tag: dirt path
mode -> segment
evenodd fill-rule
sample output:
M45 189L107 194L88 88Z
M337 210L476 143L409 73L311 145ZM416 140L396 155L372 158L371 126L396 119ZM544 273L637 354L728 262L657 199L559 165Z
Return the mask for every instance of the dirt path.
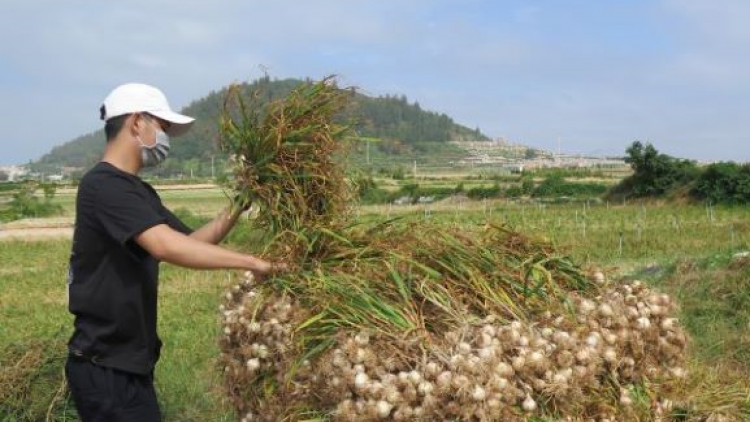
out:
M0 241L12 241L16 240L31 241L45 240L66 239L72 239L73 229L72 227L70 228L32 228L20 229L0 230Z
M33 241L44 240L71 239L73 232L73 224L72 219L67 218L56 218L54 219L34 219L20 220L5 224L0 226L0 241L9 241L18 240Z

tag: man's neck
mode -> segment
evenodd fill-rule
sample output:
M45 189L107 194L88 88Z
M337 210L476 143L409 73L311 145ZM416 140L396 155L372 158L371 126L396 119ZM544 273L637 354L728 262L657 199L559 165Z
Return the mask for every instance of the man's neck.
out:
M130 140L124 139L114 139L107 143L102 159L102 161L106 162L112 165L122 171L129 173L133 175L137 175L141 168L140 158L133 150L130 146L125 143Z

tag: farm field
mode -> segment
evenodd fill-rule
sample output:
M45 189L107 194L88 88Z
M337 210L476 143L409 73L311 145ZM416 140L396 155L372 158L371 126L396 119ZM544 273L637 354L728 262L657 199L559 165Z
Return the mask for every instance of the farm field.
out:
M750 419L750 406L747 402L750 365L748 326L750 299L747 295L750 264L732 256L750 248L750 209L746 207L712 207L694 205L588 202L562 204L498 200L478 201L446 200L432 204L403 206L371 205L353 210L360 222L375 222L393 218L409 220L430 219L470 231L482 230L486 224L511 226L519 231L549 240L582 265L604 267L614 276L641 278L676 296L682 304L682 321L693 336L691 374L684 388L698 406L730 406L733 414ZM0 421L46 420L77 421L62 392L60 375L65 343L72 321L67 311L65 281L70 241L66 239L39 241L0 241L0 364ZM222 401L221 374L217 366L219 325L218 304L223 293L239 275L228 271L189 271L166 264L162 266L159 328L165 347L155 376L166 421L235 421L231 408ZM192 226L200 223L227 204L221 189L215 188L189 190L170 190L161 192L164 202L183 216ZM228 241L231 248L247 249L253 233L252 221L242 221ZM72 195L62 194L55 199L63 205L66 218L73 215Z
M396 206L382 205L365 206L356 211L362 220L376 220L401 217L434 219L449 224L476 228L488 224L506 224L524 233L532 234L552 242L581 263L600 265L644 265L652 262L700 256L708 251L719 251L728 253L745 249L750 243L750 210L746 207L711 207L688 205L632 203L628 204L609 204L598 201L583 202L571 204L551 204L500 200L474 201L449 201L425 205Z
M0 271L0 352L0 362L4 372L0 378L0 421L32 421L45 420L51 402L60 385L65 342L70 333L72 319L66 308L66 260L70 247L70 241L53 240L32 242L17 241L0 243L3 267ZM156 370L157 386L166 420L181 421L233 421L230 410L223 406L220 399L220 375L213 363L218 351L216 340L219 330L217 311L218 299L235 275L225 271L209 272L189 271L166 265L162 269L160 289L160 332L165 345L161 361ZM51 420L66 421L78 420L70 409L70 404L61 399L55 403Z
M191 210L194 214L210 216L216 213L225 204L221 201L225 196L223 190L215 185L183 186L175 185L159 186L158 183L155 187L165 204L172 209L186 208ZM73 188L59 189L54 199L55 203L61 205L63 209L62 217L74 218L75 212L75 197L77 189Z

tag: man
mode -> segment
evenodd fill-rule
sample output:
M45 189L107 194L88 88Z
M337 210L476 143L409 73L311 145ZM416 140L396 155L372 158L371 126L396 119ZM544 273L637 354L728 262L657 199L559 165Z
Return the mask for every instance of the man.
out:
M235 224L242 210L225 211L214 220L194 232L164 206L155 190L137 176L142 168L159 164L167 157L170 148L169 137L181 135L189 129L194 119L172 111L163 93L156 88L141 84L126 84L116 88L106 98L101 108L101 119L105 121L106 147L102 160L89 171L80 182L77 199L77 211L69 274L69 310L75 317L74 332L69 342L70 355L66 364L66 373L74 401L83 422L157 421L161 419L153 383L153 370L159 356L161 343L156 331L158 271L159 261L196 269L244 269L262 277L271 271L272 265L267 261L216 246Z

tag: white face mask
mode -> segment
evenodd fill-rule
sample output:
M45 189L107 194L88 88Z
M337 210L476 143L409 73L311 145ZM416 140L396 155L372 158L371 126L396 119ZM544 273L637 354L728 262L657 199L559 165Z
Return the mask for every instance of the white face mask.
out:
M153 167L164 161L168 156L170 148L169 137L163 130L157 130L156 133L155 143L150 146L146 145L138 135L135 136L141 147L142 167Z

